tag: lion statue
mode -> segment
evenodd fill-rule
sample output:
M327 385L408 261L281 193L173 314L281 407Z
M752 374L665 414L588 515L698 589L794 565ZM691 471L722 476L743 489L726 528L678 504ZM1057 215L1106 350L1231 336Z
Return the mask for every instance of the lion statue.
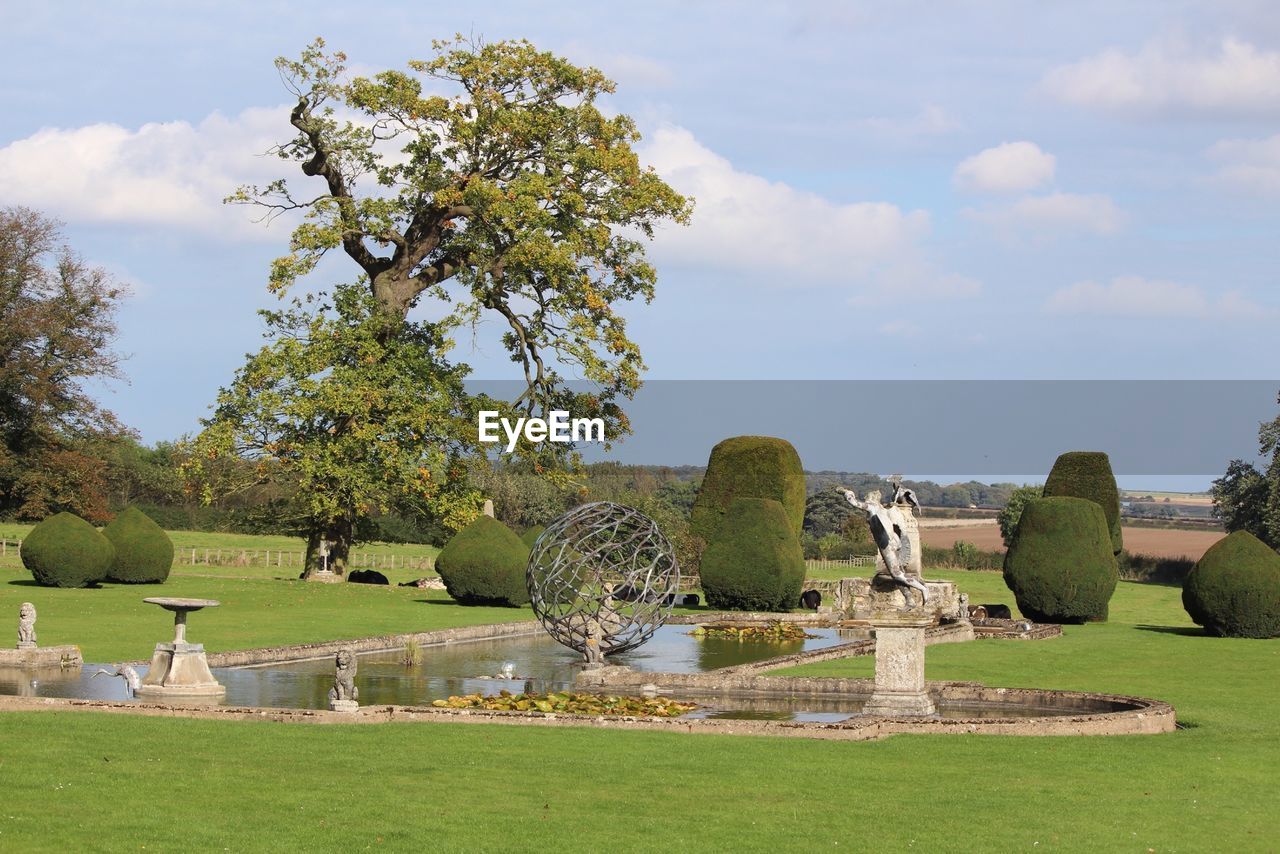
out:
M352 650L344 648L337 652L335 660L336 671L334 685L328 695L330 701L341 701L345 700L354 701L358 699L358 689L355 685L354 681L357 670L356 658Z

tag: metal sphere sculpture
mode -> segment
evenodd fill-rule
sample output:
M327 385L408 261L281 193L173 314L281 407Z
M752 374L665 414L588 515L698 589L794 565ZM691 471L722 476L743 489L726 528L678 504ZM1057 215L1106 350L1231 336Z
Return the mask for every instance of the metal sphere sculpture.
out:
M670 615L680 579L679 568L673 549L652 519L632 508L609 502L596 502L579 506L553 521L538 538L531 551L526 576L533 610L548 633L562 644L583 654L589 664L600 664L604 655L630 650L646 642Z

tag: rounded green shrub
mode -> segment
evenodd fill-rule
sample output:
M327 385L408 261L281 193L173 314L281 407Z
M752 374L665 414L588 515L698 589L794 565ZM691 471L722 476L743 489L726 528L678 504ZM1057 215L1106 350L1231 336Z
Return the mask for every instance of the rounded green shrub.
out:
M451 596L462 605L490 605L519 606L530 601L525 581L525 572L530 550L507 526L491 517L482 515L460 531L446 544L436 559L435 566Z
M537 539L546 528L543 526L533 526L520 535L520 539L525 545L531 551Z
M134 507L129 507L120 513L102 532L111 542L115 550L115 557L108 575L108 580L121 583L163 583L168 577L174 559L174 545L165 531L142 511Z
M786 611L796 606L803 586L805 566L801 544L781 503L775 500L755 498L738 498L733 501L702 555L700 572L702 588L708 604L714 608L751 611Z
M1004 578L1024 616L1037 622L1070 623L1106 620L1108 604L1118 582L1118 572L1105 517L1100 506L1088 499L1069 497L1031 499L1025 505L1011 545L1004 558Z
M790 526L798 538L802 530L806 498L805 479L800 457L794 447L784 439L760 436L740 436L723 440L712 449L702 484L691 511L690 528L694 535L709 543L731 504L737 498L770 499L781 503Z
M1253 534L1240 530L1230 534L1210 547L1184 580L1182 596L1184 607L1194 622L1202 626L1211 634L1223 637L1266 638L1280 636L1280 556Z
M75 588L84 587L106 579L114 559L114 548L110 540L86 521L68 512L61 512L44 520L35 526L22 543L21 558L24 565L32 574L38 584L51 587Z
M1055 462L1043 488L1043 497L1067 496L1092 500L1103 509L1112 543L1112 554L1119 554L1123 547L1120 519L1119 493L1107 454L1103 452L1083 451L1072 451L1061 454Z

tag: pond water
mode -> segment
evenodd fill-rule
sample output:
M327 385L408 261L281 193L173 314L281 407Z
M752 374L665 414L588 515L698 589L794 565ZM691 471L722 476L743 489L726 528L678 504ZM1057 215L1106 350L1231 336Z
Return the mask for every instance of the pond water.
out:
M524 637L423 647L420 665L405 665L403 651L360 655L356 681L361 705L425 705L452 695L539 692L572 688L582 658L541 633ZM609 660L645 672L701 672L830 646L865 637L865 632L817 628L805 629L816 638L794 641L742 641L691 637L692 625L670 625L660 628L650 643ZM332 656L312 661L241 668L213 668L214 677L227 688L225 703L236 706L326 709L334 671ZM690 693L679 696L701 704L689 717L836 722L861 712L862 698L718 693L713 696ZM110 700L130 700L123 678L97 673L107 665L85 664L81 671L0 669L0 694ZM1087 710L1076 704L1060 707L1020 704L1013 699L1006 703L949 703L938 708L943 718L1008 718L1105 712L1123 709L1103 702ZM145 665L135 668L144 677Z

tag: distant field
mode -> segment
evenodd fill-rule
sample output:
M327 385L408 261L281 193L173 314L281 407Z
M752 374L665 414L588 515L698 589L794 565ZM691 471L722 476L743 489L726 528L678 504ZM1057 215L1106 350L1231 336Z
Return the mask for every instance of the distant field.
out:
M1226 535L1222 532L1122 526L1125 547L1130 553L1164 557L1186 557L1197 561L1211 545ZM958 540L970 542L984 550L1003 550L1004 546L999 529L994 520L984 525L970 525L946 528L921 526L921 536L923 545L950 548Z

